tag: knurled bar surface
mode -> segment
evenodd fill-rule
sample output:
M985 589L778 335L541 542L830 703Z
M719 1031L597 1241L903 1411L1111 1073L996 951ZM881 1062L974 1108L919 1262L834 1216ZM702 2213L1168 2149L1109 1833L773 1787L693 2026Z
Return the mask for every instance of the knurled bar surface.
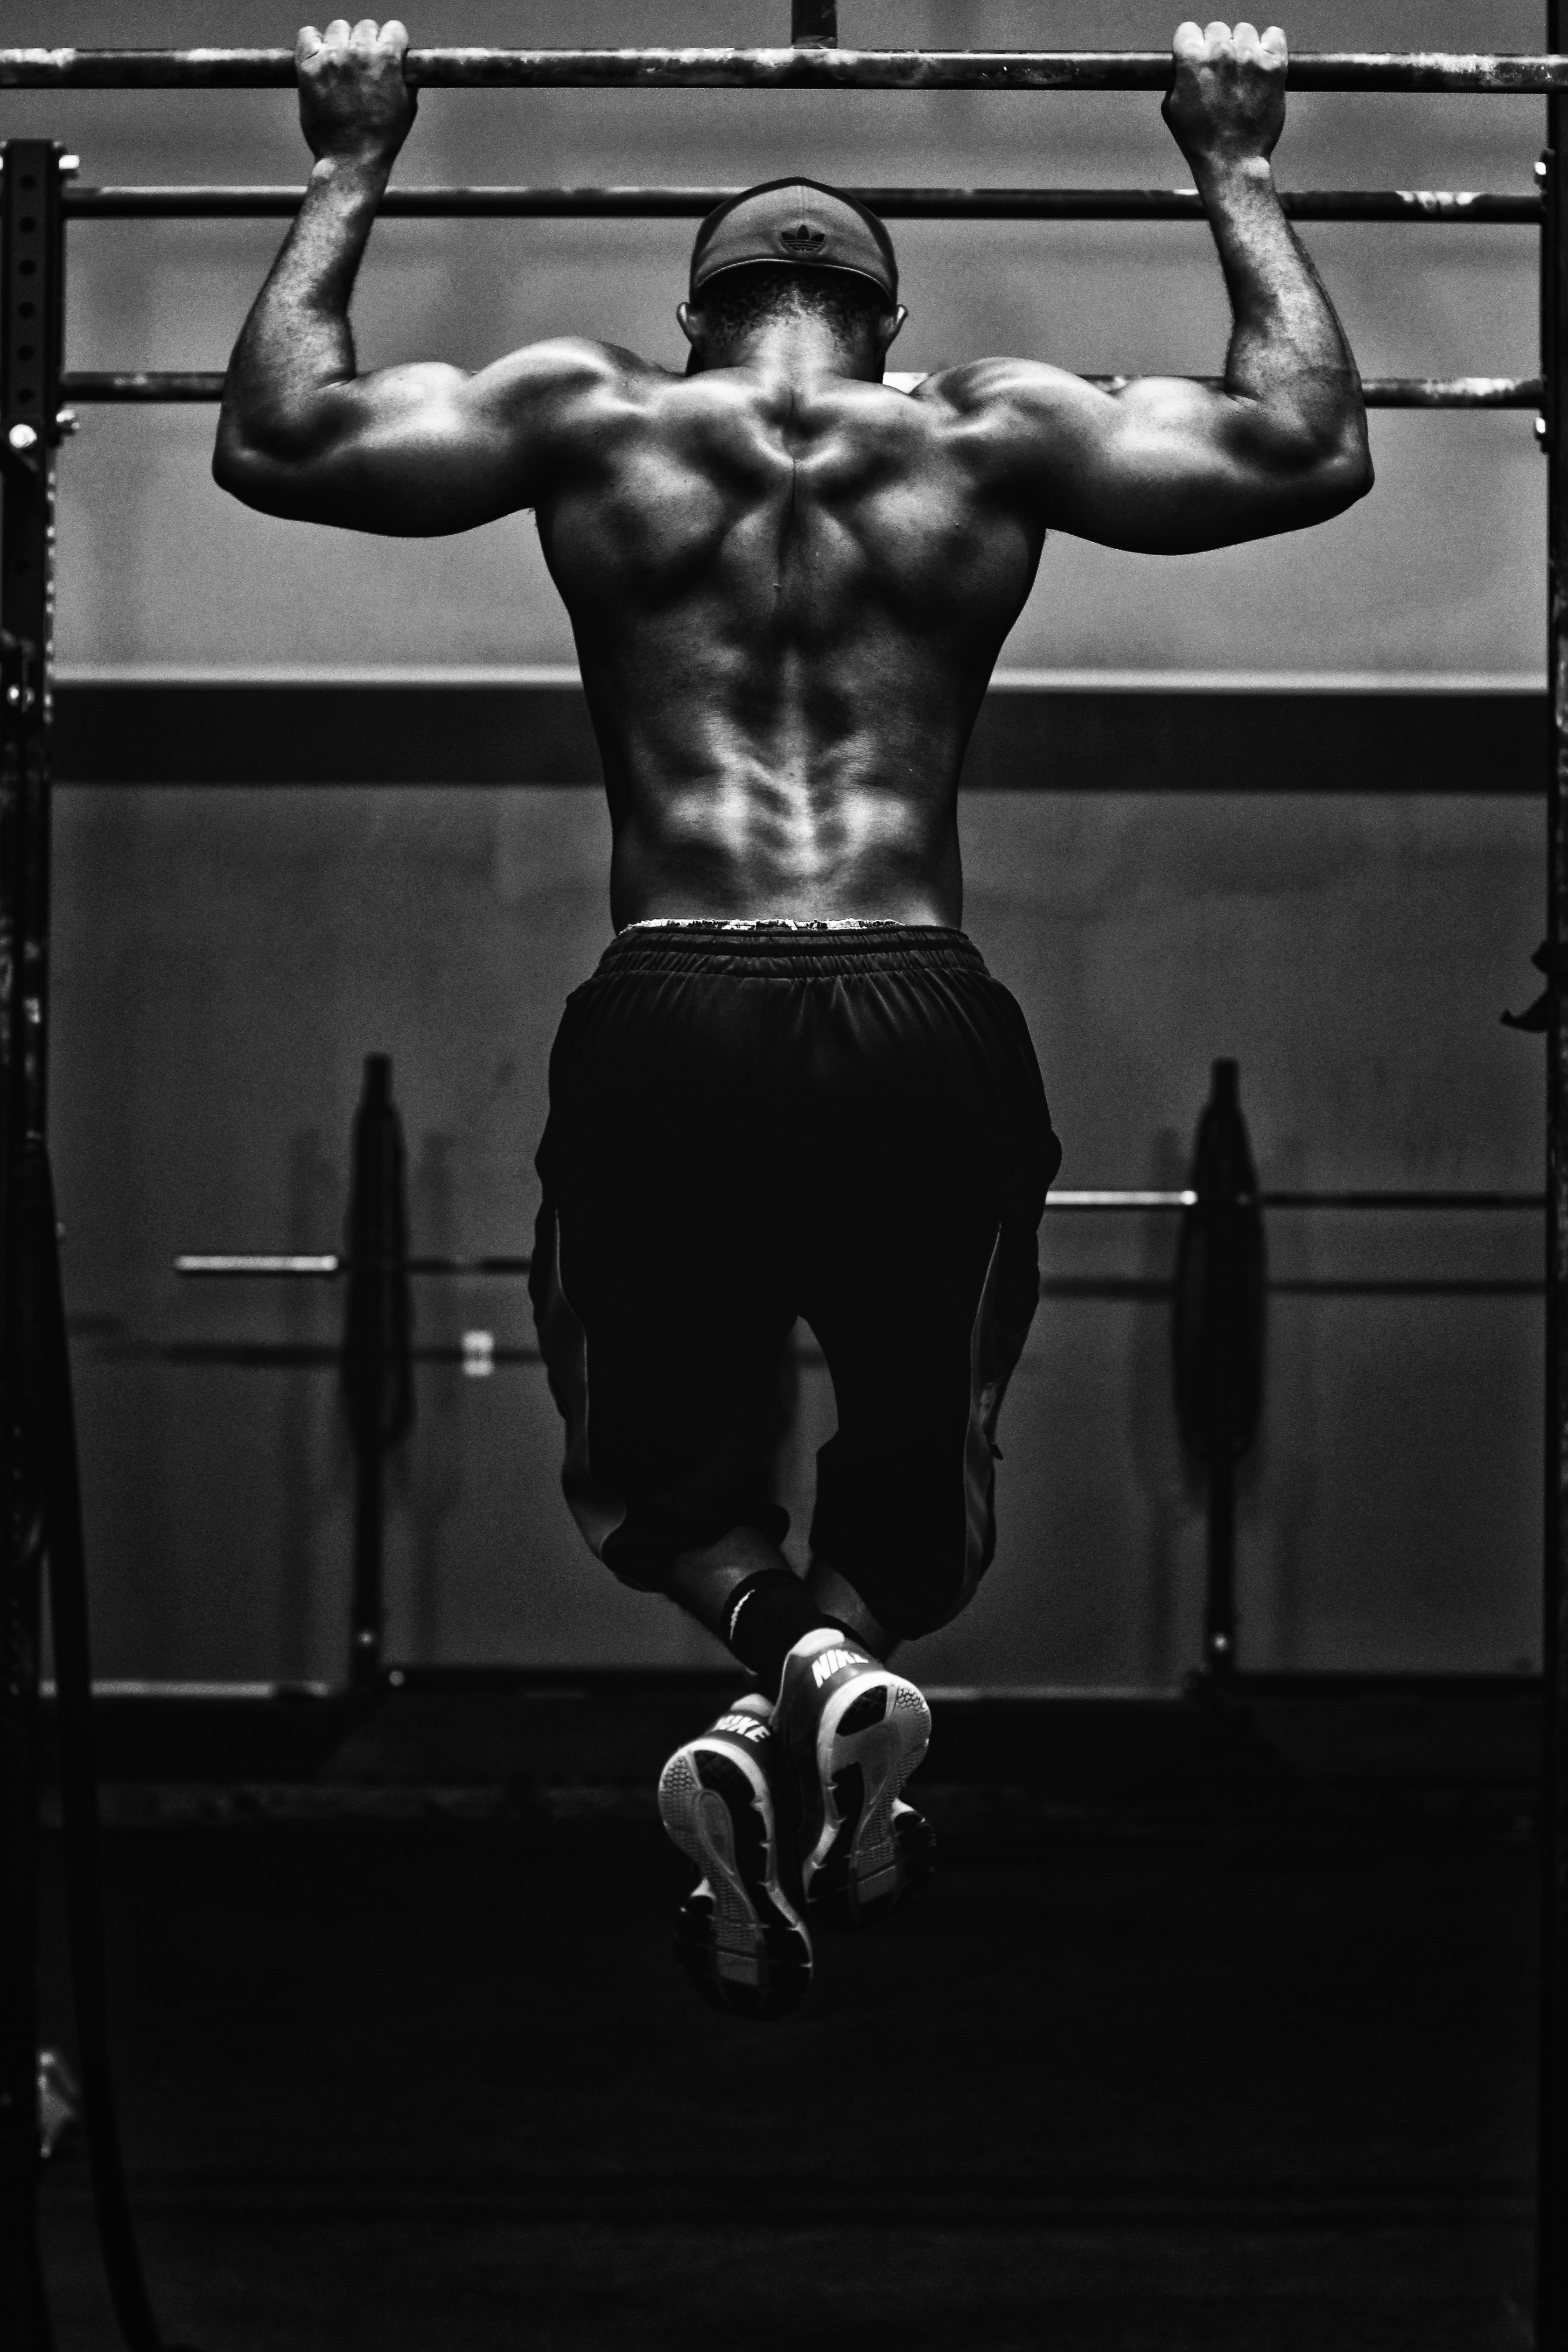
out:
M1203 220L1207 216L1195 189L949 188L862 188L846 191L885 217L915 219ZM443 186L389 189L376 208L382 217L700 217L741 190L737 187L614 187ZM1443 191L1282 191L1281 205L1289 218L1325 221L1541 226L1544 211L1540 194ZM300 186L68 186L63 198L68 218L289 217L298 210L306 191Z
M1164 90L1172 69L1169 51L868 50L804 47L510 48L454 47L410 49L404 64L408 81L423 87L833 88L1016 91L1074 90ZM293 51L281 48L99 49L22 47L0 49L0 88L289 88L296 79ZM1568 90L1568 55L1415 52L1304 53L1290 61L1289 82L1294 89L1533 95Z

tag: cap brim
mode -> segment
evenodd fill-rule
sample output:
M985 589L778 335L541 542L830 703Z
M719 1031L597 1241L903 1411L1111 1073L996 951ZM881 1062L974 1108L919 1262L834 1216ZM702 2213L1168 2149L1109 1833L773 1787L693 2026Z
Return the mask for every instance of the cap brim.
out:
M745 268L774 268L800 274L808 271L819 274L853 277L860 282L871 285L888 302L896 302L896 292L886 280L851 265L838 262L820 262L781 256L742 257L721 263L692 278L691 291L694 296L720 277Z

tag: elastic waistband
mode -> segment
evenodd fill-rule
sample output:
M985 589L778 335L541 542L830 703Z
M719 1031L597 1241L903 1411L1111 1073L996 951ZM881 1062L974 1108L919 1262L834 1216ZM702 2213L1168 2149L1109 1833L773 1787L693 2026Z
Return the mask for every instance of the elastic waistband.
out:
M942 927L885 922L803 924L783 920L732 922L689 920L633 924L617 935L601 959L596 976L704 974L791 978L919 970L985 973L983 957L963 931Z

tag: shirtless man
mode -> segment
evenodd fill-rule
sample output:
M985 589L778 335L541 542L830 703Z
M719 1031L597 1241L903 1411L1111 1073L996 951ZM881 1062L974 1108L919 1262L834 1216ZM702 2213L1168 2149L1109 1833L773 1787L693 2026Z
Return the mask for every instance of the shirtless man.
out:
M669 1759L660 1784L664 1824L701 1874L683 1909L678 1945L706 1997L742 2015L780 2016L806 1989L813 1924L858 1927L893 1908L930 1871L930 1836L900 1793L930 1736L924 1697L883 1661L962 1609L992 1556L994 1427L1038 1296L1036 1227L1060 1157L1023 1016L963 934L955 793L971 726L1052 527L1119 549L1184 553L1326 521L1373 481L1357 371L1329 300L1277 204L1268 160L1284 123L1285 37L1245 24L1180 26L1164 116L1205 201L1235 316L1222 390L1149 379L1108 394L1052 366L994 358L889 389L883 362L902 321L893 247L881 224L835 192L798 180L752 190L702 223L679 320L690 354L680 376L614 346L564 338L531 346L472 374L433 362L358 374L347 311L356 271L416 100L403 79L404 26L339 21L299 37L300 116L316 161L304 203L234 351L214 462L220 485L263 511L379 534L451 534L530 507L573 625L613 815L612 942L593 979L571 996L553 1053L532 1289L542 1349L567 1432L564 1490L592 1548L624 1582L668 1594L726 1642L760 1686ZM791 1570L770 1481L781 1351L797 1315L812 1324L834 1379L839 1426L821 1453L808 1575Z

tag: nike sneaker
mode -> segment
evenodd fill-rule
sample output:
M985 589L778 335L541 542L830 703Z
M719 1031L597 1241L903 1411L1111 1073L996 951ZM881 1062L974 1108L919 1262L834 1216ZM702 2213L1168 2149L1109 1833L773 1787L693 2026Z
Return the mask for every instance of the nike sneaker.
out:
M924 1818L901 1800L900 1790L927 1752L931 1721L928 1704L918 1687L870 1657L849 1635L822 1628L795 1643L786 1659L773 1726L792 1763L798 1794L798 1864L805 1912L814 1924L847 1929L862 1927L889 1914L927 1882L934 1867L934 1838Z
M676 1750L663 1769L658 1791L661 1821L669 1838L693 1862L700 1877L679 1913L676 1951L705 2000L734 2014L759 2019L781 2018L797 2006L811 1984L812 1951L808 1931L786 1888L786 1842L781 1837L774 1788L781 1755L770 1704L759 1694L747 1694L724 1711L709 1729Z

